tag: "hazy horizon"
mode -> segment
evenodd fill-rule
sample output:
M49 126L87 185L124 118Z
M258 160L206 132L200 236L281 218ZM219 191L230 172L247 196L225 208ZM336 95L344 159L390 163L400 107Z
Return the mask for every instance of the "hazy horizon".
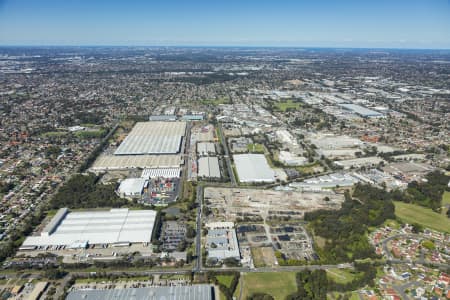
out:
M446 0L437 0L361 1L349 0L340 2L325 0L311 2L291 1L278 2L266 0L245 2L234 0L219 3L203 0L191 1L171 0L162 2L148 1L70 1L44 0L40 1L22 0L0 0L0 45L11 46L198 46L277 47L342 48L450 49L450 2Z

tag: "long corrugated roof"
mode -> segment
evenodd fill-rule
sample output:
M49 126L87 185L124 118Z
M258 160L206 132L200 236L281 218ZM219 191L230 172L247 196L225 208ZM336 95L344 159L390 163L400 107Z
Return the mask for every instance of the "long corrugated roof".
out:
M186 130L186 122L167 122L155 121L153 122L140 122L135 125L129 134L114 153L116 155L127 155L131 154L135 155L148 154L167 154L171 153L174 154L180 152L181 143Z
M203 157L199 158L199 169L198 176L203 177L219 178L221 177L219 164L218 159L217 157Z
M352 104L346 103L344 104L339 104L340 106L352 111L361 116L365 117L369 117L373 116L375 117L382 116L384 115L378 112L356 104Z
M238 176L240 182L275 182L275 174L268 164L266 159L263 154L239 154L237 155L233 155L233 159L235 163Z
M102 170L117 170L135 168L178 168L182 162L182 157L179 155L175 155L121 155L117 156L109 155L101 155L94 163L91 169L95 171Z
M209 300L214 299L213 294L213 287L210 285L206 285L181 286L164 286L141 288L112 289L104 290L76 290L69 293L66 299L69 300L100 300L104 299L125 300L131 299L136 300L164 299L169 300Z
M80 241L86 241L92 244L111 244L119 242L129 242L133 243L146 242L150 242L156 214L154 210L139 210L117 209L112 209L108 211L95 211L69 212L61 222L54 232L48 236L43 235L39 236L30 236L25 239L23 246L70 245Z

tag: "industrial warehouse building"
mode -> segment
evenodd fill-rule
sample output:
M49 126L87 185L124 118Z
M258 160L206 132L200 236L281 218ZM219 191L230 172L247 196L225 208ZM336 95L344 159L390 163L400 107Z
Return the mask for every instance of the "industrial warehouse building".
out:
M238 176L240 182L254 183L273 182L275 181L275 172L270 168L264 155L262 154L238 154L232 156L235 163Z
M343 104L339 104L339 106L340 106L348 110L349 110L358 115L365 118L378 117L384 117L384 115L383 114L378 112L359 105L353 104L345 103Z
M299 156L292 153L288 151L280 151L279 154L279 158L278 156L279 161L288 166L298 166L306 164L308 161L308 159L302 156Z
M142 172L141 177L147 179L158 177L165 178L179 178L181 173L181 168L179 167L177 168L156 168L144 169Z
M30 236L26 238L21 249L29 249L35 246L65 246L69 248L84 248L91 244L111 244L150 243L156 216L156 211L150 210L143 210L113 209L106 211L83 211L71 212L66 208L61 208L44 229L39 236Z
M208 142L201 142L197 144L197 154L201 156L215 155L216 153L215 147L214 143Z
M333 174L324 175L316 177L306 179L301 182L294 182L289 184L289 186L298 189L305 191L320 191L329 189L337 186L344 187L352 186L356 183L360 181L359 179L352 174L344 173L331 173Z
M139 168L146 169L166 169L161 171L154 170L152 173L166 173L167 169L176 169L185 163L181 154L184 150L184 139L186 132L186 122L151 121L149 122L138 122L127 136L115 151L114 155L108 154L100 155L96 160L91 168L92 172L99 172L119 170L126 170ZM172 170L168 172L173 174Z
M147 180L143 178L127 178L122 181L118 189L118 192L121 197L139 197L142 195L144 188L148 186L148 180Z
M200 157L198 161L199 168L198 175L199 177L212 178L220 178L221 176L218 158L216 157Z
M186 128L186 122L162 122L156 121L154 122L139 122L134 126L132 130L114 153L116 155L133 155L156 154L175 154L180 152L183 138L185 136Z
M108 289L102 290L76 290L69 293L66 299L69 300L101 300L105 299L124 300L132 299L137 300L163 299L166 300L183 300L187 299L198 300L210 300L214 299L214 286L202 284L203 285L181 286L160 286L141 288Z
M353 159L337 161L334 162L334 164L346 170L353 168L370 167L374 167L378 166L381 162L386 163L382 158L374 156L370 156L372 157L365 157Z
M234 258L240 261L240 252L236 233L233 222L213 222L205 224L208 230L206 240L206 245L208 252L208 259L215 259L220 261L229 258Z
M183 161L181 155L119 155L115 156L109 155L101 155L94 163L91 169L95 172L97 171L120 170L132 169L137 168L179 168Z

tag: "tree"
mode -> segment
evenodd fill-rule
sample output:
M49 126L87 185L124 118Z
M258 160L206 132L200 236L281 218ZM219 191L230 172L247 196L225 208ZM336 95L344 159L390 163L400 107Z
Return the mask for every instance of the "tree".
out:
M255 293L247 297L247 300L274 300L273 296L272 296L268 294L257 292L259 293Z
M52 280L57 280L63 278L67 273L67 272L60 269L49 269L44 272L44 277L45 277Z
M119 198L116 194L114 185L97 184L98 177L91 173L87 175L76 174L63 185L55 196L50 201L51 208L55 209L63 207L76 208L114 207L118 207L131 204L128 200Z
M196 232L194 228L190 225L187 225L186 232L186 237L189 238L194 238L196 236Z

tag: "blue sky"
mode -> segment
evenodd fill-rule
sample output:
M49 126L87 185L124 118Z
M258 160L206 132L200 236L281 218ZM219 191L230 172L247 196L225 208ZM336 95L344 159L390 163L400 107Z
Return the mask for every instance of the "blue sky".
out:
M254 0L167 0L163 1L141 0L0 0L0 45L226 45L262 46L378 47L399 48L450 48L450 0L309 0Z

